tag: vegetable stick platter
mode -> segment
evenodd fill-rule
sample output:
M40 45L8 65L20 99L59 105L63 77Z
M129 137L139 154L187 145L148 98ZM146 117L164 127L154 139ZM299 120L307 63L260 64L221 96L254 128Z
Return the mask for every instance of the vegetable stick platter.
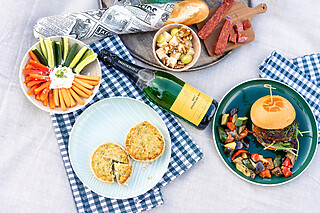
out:
M162 69L160 65L159 65L154 57L151 49L145 47L152 47L153 39L155 32L147 32L145 33L137 33L133 34L119 35L122 41L133 57L157 69ZM225 51L222 55L216 56L211 56L209 55L204 42L201 42L201 60L198 60L196 64L191 68L186 71L195 71L203 69L211 66L219 62L224 59L227 55L231 53L231 51ZM205 0L209 8L215 8L219 6L220 0ZM104 7L111 6L113 2L112 0L99 0L100 4L99 3L100 7ZM251 0L239 0L242 4L248 7L251 7ZM195 24L194 26L190 26L195 32L199 32Z

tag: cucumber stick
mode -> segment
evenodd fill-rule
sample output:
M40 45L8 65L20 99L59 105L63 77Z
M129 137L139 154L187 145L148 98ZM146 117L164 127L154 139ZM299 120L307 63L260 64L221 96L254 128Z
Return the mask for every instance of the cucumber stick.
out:
M93 50L92 49L88 49L85 53L81 58L78 63L78 64L83 61L86 57L92 54L93 54Z
M53 47L54 49L53 43L50 39L46 39L45 42L45 44L47 51L48 66L52 69L54 69L55 65L55 60L54 51Z
M32 51L36 56L38 59L40 63L46 66L48 65L47 62L47 60L43 55L40 50L38 50L35 46L32 50Z
M56 55L55 53L56 57L56 66L60 66L62 63L62 54L61 47L61 43L60 41L56 41L55 44Z
M78 48L78 44L75 43L70 49L70 51L69 51L67 56L65 60L64 61L64 66L69 67L69 66L71 63L71 62L76 54L77 48Z
M77 64L82 57L84 55L88 48L87 46L83 46L73 59L69 66L72 70Z
M65 37L63 37L61 38L62 48L62 52L63 60L65 61L67 57L69 50L69 38Z
M92 54L88 56L81 62L77 65L74 71L76 73L80 73L86 65L87 65L94 61L97 57L97 53L93 53L95 54Z
M44 39L40 34L39 39L40 47L43 55L47 60L47 52L44 40Z

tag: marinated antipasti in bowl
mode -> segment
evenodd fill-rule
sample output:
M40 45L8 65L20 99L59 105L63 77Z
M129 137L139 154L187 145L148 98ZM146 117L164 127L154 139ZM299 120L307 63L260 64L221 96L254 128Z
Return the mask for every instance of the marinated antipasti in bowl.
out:
M54 37L46 38L40 37L39 42L32 46L25 55L20 68L20 81L22 89L29 100L36 106L45 111L55 113L66 113L74 111L81 108L85 105L90 102L98 90L100 84L101 72L101 68L97 58L97 54L84 43L75 39L67 37Z

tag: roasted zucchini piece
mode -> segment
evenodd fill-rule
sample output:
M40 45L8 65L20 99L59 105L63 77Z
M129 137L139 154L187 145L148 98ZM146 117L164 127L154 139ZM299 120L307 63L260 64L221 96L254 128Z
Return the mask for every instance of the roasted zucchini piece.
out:
M251 176L250 171L247 167L242 164L237 163L236 166L236 168L246 176L249 177Z

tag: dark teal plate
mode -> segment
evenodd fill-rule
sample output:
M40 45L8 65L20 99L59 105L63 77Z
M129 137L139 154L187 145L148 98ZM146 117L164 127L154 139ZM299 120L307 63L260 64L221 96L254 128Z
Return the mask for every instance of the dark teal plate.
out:
M213 121L213 137L215 146L222 160L232 172L241 178L249 182L261 185L278 185L286 183L293 180L303 173L311 162L316 152L318 137L318 132L315 118L309 106L302 96L288 86L278 81L263 79L254 79L241 83L230 90L222 99L219 105ZM220 140L217 128L220 124L221 120L221 115L229 112L229 110L237 106L239 107L238 116L246 116L250 119L250 109L253 103L258 99L269 94L269 89L265 88L263 84L268 84L277 89L273 90L273 95L279 95L284 97L290 101L296 110L296 119L299 123L299 131L310 131L310 133L306 133L303 137L299 136L300 146L299 155L292 170L293 174L290 178L281 177L277 177L273 175L271 179L267 178L262 178L257 175L254 180L244 175L236 169L235 164L231 162L231 158L226 155L223 150L223 144ZM252 134L249 134L250 143L250 147L249 149L250 153L257 153L261 154L265 157L270 157L274 158L278 154L284 155L284 153L280 151L276 151L264 150L262 145L258 143ZM249 121L247 125L250 130L251 128L251 121Z

